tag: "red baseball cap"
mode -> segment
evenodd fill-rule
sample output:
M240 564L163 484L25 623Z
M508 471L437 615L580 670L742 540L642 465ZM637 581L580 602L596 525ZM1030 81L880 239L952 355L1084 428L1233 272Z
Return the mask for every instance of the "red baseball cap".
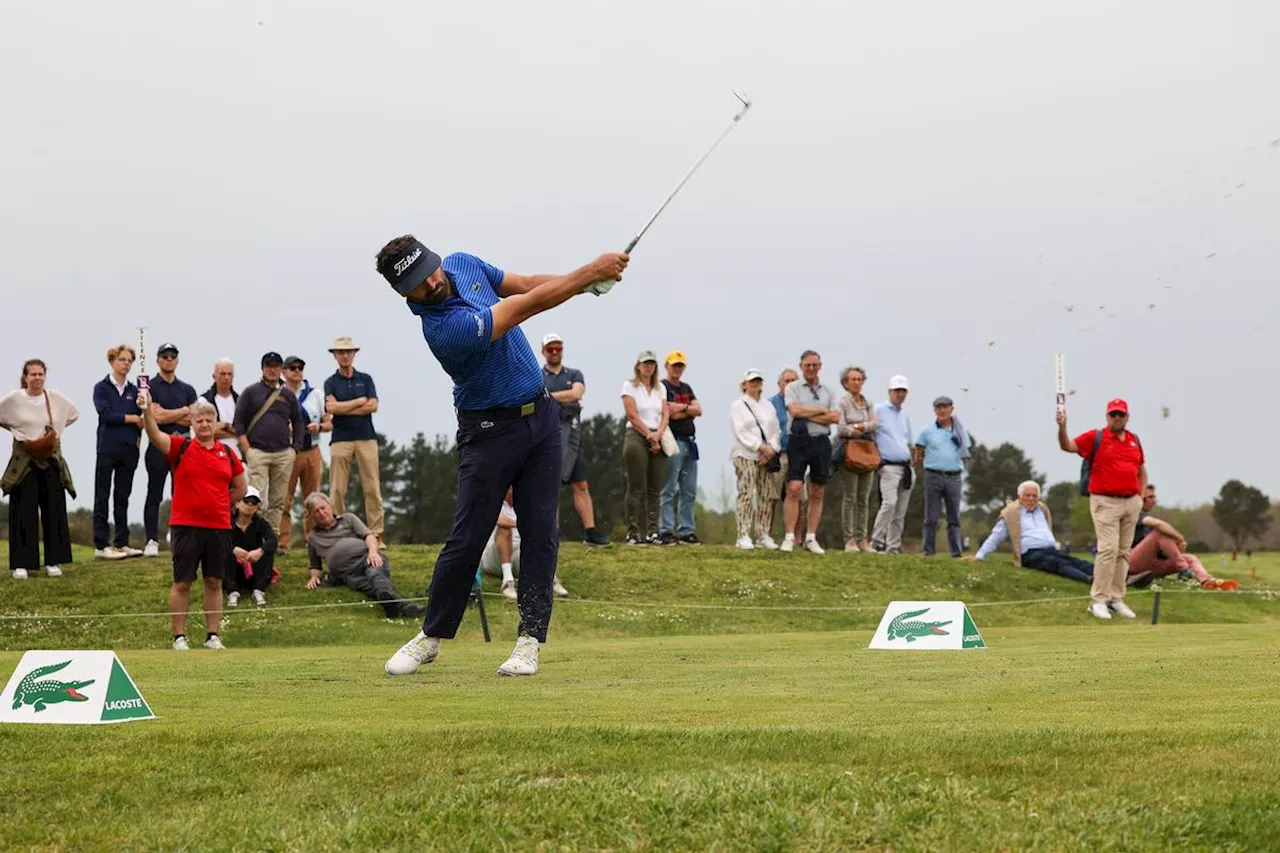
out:
M1119 411L1129 414L1129 408L1126 401L1121 398L1113 398L1107 405L1106 411L1109 414L1114 411Z

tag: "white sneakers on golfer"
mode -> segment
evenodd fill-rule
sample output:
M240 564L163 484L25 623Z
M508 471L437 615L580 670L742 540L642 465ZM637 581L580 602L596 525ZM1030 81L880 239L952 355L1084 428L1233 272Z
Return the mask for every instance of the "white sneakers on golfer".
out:
M384 669L391 676L409 675L415 673L421 665L428 664L438 659L440 645L439 640L419 632L415 637L403 646L386 662ZM504 676L525 676L538 674L539 643L536 639L526 636L520 636L510 657L498 669L498 674Z
M503 676L530 676L538 673L539 642L531 637L522 635L518 639L511 655L498 669L498 675Z
M1121 600L1116 602L1112 602L1108 605L1111 611L1120 616L1125 618L1132 619L1136 618L1136 614Z
M421 665L432 663L439 655L439 638L428 637L420 631L416 636L403 646L385 663L384 670L391 676L408 675L415 673Z
M148 540L143 550L143 557L155 557L159 555L159 548L158 541L151 539L153 540Z
M742 536L736 542L736 547L741 550L754 550L755 544L749 536Z
M1111 620L1111 614L1106 604L1094 602L1089 605L1088 612L1097 619L1104 620Z

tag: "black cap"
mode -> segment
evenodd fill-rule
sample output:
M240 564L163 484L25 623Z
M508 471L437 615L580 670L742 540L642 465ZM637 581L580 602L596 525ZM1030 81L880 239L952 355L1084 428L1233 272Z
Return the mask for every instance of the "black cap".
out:
M261 361L261 366L265 367L266 366L273 363L283 363L283 359L278 352L269 351L263 355Z
M953 400L949 397L944 395L936 398L933 402L933 407L948 406L953 406Z
M305 367L305 360L295 355L291 355L284 359L283 364L287 367L296 364Z
M175 356L179 354L178 348L172 343L165 342L161 344L157 350L157 357L160 357L167 353L171 353Z
M415 239L400 254L384 261L379 270L400 296L406 296L420 285L441 266L441 258Z

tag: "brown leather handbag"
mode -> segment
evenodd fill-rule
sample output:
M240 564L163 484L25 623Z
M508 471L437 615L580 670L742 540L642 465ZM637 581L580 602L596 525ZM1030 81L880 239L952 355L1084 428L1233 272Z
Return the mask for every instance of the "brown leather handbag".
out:
M51 457L57 448L58 436L53 424L53 420L49 398L47 392L44 393L46 411L50 422L45 428L44 432L38 439L25 440L23 444L27 452L34 458L43 460Z
M845 469L858 472L870 472L878 470L882 466L882 461L875 438L869 435L855 436L845 440L844 465Z

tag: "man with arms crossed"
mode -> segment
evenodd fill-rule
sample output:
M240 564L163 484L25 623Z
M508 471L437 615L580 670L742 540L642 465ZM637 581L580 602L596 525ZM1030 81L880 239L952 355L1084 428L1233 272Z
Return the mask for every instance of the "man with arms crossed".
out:
M522 574L518 589L519 637L510 658L499 667L499 675L532 675L537 673L539 644L545 642L551 611L558 542L556 514L562 460L560 408L545 391L538 362L518 324L589 289L599 294L621 277L629 257L611 252L563 277L509 274L473 256L457 252L442 259L410 234L390 241L377 255L376 267L421 321L423 336L434 355L454 381L459 469L456 511L453 526L434 568L423 629L388 660L384 668L390 675L407 675L438 658L440 638L454 638L471 594L476 570L508 487L512 487L522 544Z
M543 380L545 390L562 406L562 445L564 449L564 458L562 462L562 483L570 484L574 507L584 527L584 543L589 546L606 546L610 544L609 537L596 530L593 504L589 490L586 461L580 445L581 400L585 394L585 381L582 371L563 365L563 340L558 334L550 333L542 339L542 352L544 357Z

